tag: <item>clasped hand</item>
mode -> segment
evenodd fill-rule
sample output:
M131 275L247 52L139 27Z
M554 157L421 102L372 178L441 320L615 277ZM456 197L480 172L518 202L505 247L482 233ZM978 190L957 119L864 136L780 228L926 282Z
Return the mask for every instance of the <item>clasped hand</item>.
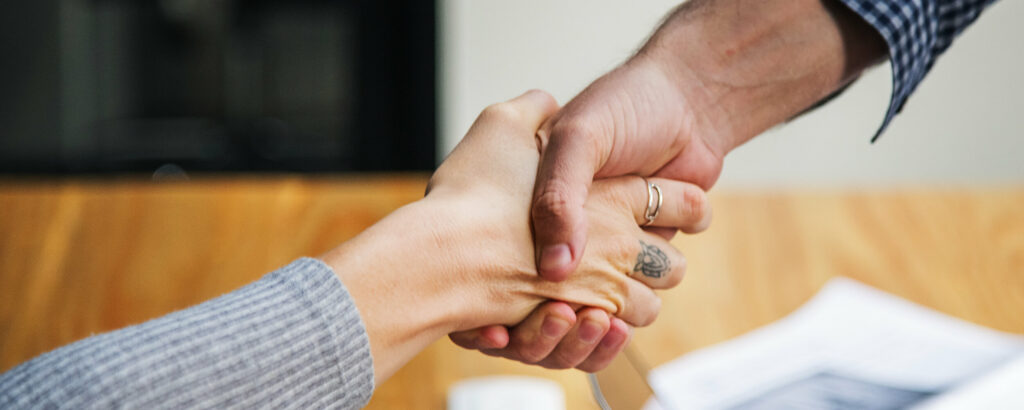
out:
M598 181L591 190L586 206L590 230L585 261L577 270L578 276L586 277L594 271L585 262L610 261L616 265L613 274L622 280L629 276L633 285L640 283L656 289L672 287L682 279L686 261L667 241L679 227L689 232L702 231L710 221L710 212L704 192L694 185L657 178L650 179L663 188L665 209L652 226L672 228L651 231L665 236L654 235L640 229L647 206L648 193L645 181L638 177L620 177ZM625 345L631 332L628 325L645 326L649 320L638 320L634 312L618 312L617 317L607 314L617 312L599 304L572 305L556 301L567 299L552 297L554 301L541 303L522 323L508 331L502 326L490 326L469 331L453 333L451 337L456 344L469 349L479 348L484 353L553 368L577 367L586 371L596 371L606 366ZM522 212L528 207L540 154L537 148L544 145L535 129L558 110L553 98L541 91L532 91L514 100L492 106L485 110L462 142L434 176L432 186L462 178L461 186L494 184L506 177L504 196ZM647 291L631 292L633 306L646 314L657 311L661 301ZM648 272L650 276L642 275L638 261L645 256L657 257L665 256L667 269L663 272ZM517 217L528 218L526 214L519 213ZM466 174L464 170L474 170L473 174Z
M461 142L432 176L425 198L400 209L349 242L324 256L349 288L366 323L379 380L386 377L434 339L453 332L471 331L452 335L458 344L487 331L487 326L520 324L509 343L484 352L553 367L577 367L594 370L605 365L625 344L629 326L650 325L660 310L660 301L653 290L674 287L684 275L685 261L663 236L643 230L649 190L643 178L633 176L604 179L594 182L585 206L588 223L588 245L574 274L559 283L538 276L530 218L532 194L540 156L536 130L559 108L550 95L534 90L513 100L486 108ZM651 177L662 190L665 202L653 226L704 228L711 215L703 191L691 184Z

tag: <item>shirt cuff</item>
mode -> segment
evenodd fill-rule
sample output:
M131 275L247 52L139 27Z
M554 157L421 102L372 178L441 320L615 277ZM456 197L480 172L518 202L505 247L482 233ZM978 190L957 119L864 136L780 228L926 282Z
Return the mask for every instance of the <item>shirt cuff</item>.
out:
M903 106L934 64L937 57L945 51L962 31L977 19L983 9L995 0L938 1L933 0L899 1L893 0L839 0L876 30L887 43L892 79L892 93L884 120L871 141L877 140Z

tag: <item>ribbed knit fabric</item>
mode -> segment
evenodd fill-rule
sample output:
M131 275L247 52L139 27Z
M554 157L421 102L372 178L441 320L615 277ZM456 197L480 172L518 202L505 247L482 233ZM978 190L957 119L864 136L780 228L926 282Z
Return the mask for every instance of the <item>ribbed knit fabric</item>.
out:
M258 281L211 301L140 324L83 340L42 355L0 375L0 409L25 408L360 408L368 402L374 387L373 367L366 331L349 293L327 264L304 257Z

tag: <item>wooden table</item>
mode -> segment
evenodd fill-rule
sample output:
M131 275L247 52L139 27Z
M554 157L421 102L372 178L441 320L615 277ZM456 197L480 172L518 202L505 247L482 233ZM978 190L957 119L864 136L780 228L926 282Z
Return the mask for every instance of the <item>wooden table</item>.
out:
M351 237L397 207L421 197L426 175L303 179L291 177L206 178L186 183L158 183L141 180L0 180L0 372L48 350L95 333L137 323L230 291L299 256L318 254ZM1024 334L1024 187L1002 189L942 191L733 193L723 192L712 195L716 216L710 231L695 237L677 237L675 242L689 257L688 275L680 287L663 293L665 304L656 325L637 331L633 345L655 366L691 350L729 339L788 314L811 296L832 276L847 276L946 313L1001 330ZM582 372L548 371L464 351L442 339L426 350L389 381L378 387L370 408L444 408L447 387L464 378L492 374L518 374L551 378L565 387L569 408L595 408ZM624 382L611 384L609 395L625 408L638 406L644 392Z

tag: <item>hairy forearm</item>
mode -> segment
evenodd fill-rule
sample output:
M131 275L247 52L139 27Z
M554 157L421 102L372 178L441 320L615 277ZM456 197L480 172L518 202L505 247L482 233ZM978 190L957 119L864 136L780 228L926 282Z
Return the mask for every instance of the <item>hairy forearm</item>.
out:
M885 44L879 35L855 14L834 0L694 0L684 4L672 13L634 59L643 62L651 62L666 72L694 107L693 124L722 155L773 126L797 115L850 82L863 70L885 57Z

